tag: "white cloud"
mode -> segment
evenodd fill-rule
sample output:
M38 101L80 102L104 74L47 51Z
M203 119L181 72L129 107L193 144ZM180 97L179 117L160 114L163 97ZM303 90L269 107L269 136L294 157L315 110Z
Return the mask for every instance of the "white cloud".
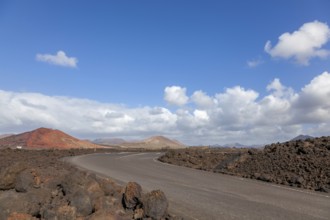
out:
M244 107L249 104L254 102L258 97L259 95L256 91L252 90L246 90L240 86L236 86L232 88L227 88L224 93L216 94L216 97L219 102L220 105L230 106L230 107L234 106L237 107L242 106Z
M228 88L221 92L213 95L208 95L200 90L194 92L189 98L185 88L179 87L167 87L164 92L169 102L179 106L172 111L162 106L130 108L120 105L98 102L90 100L65 97L49 96L37 93L18 93L0 90L0 133L22 132L40 127L47 127L60 129L71 134L82 138L87 137L95 137L110 136L128 138L139 138L154 135L165 135L182 141L188 144L198 144L227 143L240 142L244 144L255 143L268 143L276 141L285 141L299 134L322 135L329 135L330 119L330 72L324 72L313 79L299 91L295 91L281 83L280 79L275 79L265 86L269 94L260 97L259 93L251 89L245 89L239 86ZM188 103L189 99L193 101Z
M36 60L38 61L45 62L50 64L73 68L77 67L78 59L74 57L68 57L64 51L58 51L56 55L46 54L37 54L36 56Z
M279 79L275 78L267 87L267 91L271 93L260 100L259 104L259 116L257 120L257 124L262 125L273 124L275 125L280 123L283 124L287 124L291 119L292 115L290 110L292 101L296 98L297 94L295 94L293 90L283 85L282 84Z
M243 129L250 126L255 122L255 118L258 114L258 107L256 101L259 95L258 93L252 90L247 90L239 86L236 86L232 88L227 88L224 93L219 93L215 95L217 101L217 105L214 109L213 120L217 122L217 124L222 126L229 130L238 130Z
M316 77L307 85L302 89L302 98L303 96L306 101L306 95L309 99L313 100L314 104L328 106L326 107L330 107L330 74L327 72L325 72L320 75Z
M314 78L309 84L302 88L301 92L298 97L294 100L293 105L295 109L295 116L293 120L297 122L306 123L320 123L325 122L330 120L330 72L325 72L320 75Z
M202 110L195 109L193 113L195 117L196 118L203 121L208 121L209 119L208 113L206 111Z
M165 108L162 113L155 115L150 114L151 108L147 107L130 109L122 106L113 104L96 102L91 100L79 99L64 97L48 96L37 93L15 93L0 90L0 133L29 130L38 127L48 127L61 129L68 132L82 135L87 134L88 136L107 135L129 136L133 134L147 132L161 133L164 131L170 131L170 129L177 117Z
M193 102L198 106L202 108L210 108L213 104L214 106L214 100L209 96L205 93L203 91L199 90L200 91L195 91L191 97L192 102Z
M166 87L164 91L165 92L164 96L165 102L166 100L169 104L174 105L180 106L185 105L188 101L189 99L187 95L186 94L186 88L184 88L177 86L169 86L171 87Z
M330 30L327 24L317 21L305 23L298 30L291 33L285 33L280 36L277 44L273 48L270 41L267 41L264 48L266 52L270 54L273 57L277 57L287 59L294 59L298 63L302 65L309 65L310 60L315 57L321 58L325 58L330 55L330 51L322 48L330 39Z
M281 98L282 97L292 98L294 96L294 92L292 88L289 88L283 85L282 84L278 78L276 78L266 87L267 89L267 91L272 92L272 96Z
M252 60L248 60L247 62L247 66L251 68L254 68L262 64L264 62L260 59L254 59Z

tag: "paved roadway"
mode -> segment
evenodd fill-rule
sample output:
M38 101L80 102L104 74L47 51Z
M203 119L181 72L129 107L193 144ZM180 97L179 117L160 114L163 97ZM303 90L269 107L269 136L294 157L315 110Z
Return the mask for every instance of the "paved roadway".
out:
M71 159L73 163L83 168L88 169L103 175L111 177L121 182L135 181L139 183L144 190L150 191L154 189L160 189L164 191L170 202L170 212L183 216L187 219L211 220L214 219L235 219L239 220L248 219L260 219L264 220L271 219L301 220L308 219L330 219L330 195L325 193L318 193L265 183L258 181L186 168L162 163L155 160L161 153L115 153L111 154L96 154L79 156Z

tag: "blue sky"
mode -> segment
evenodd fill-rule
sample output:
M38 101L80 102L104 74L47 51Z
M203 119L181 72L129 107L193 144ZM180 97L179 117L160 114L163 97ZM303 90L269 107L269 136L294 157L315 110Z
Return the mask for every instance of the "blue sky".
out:
M259 1L255 0L245 1L144 0L128 1L0 1L0 88L2 92L1 105L0 133L19 132L41 126L57 128L80 137L89 138L109 136L134 138L157 134L166 135L190 144L206 144L235 142L262 143L284 140L301 132L316 135L330 134L330 130L324 130L330 119L330 107L325 103L299 113L303 115L316 115L314 111L323 113L321 118L291 118L283 121L278 119L268 123L260 123L265 115L274 114L282 119L289 115L297 115L297 107L306 103L304 88L318 87L317 82L327 81L330 67L329 52L330 48L328 28L330 2L325 0ZM287 108L287 112L267 112L264 104L277 90L278 100L287 102L286 108L278 104L277 109ZM244 107L224 100L227 94L249 100ZM316 30L317 39L305 38L312 30ZM330 97L327 91L313 91L320 96ZM269 130L269 134L258 133L254 129ZM290 37L281 41L279 37L286 33ZM201 99L211 101L213 105L201 103ZM251 105L257 106L251 113L247 113ZM67 106L73 102L77 109ZM271 45L267 50L266 45L269 40ZM254 120L254 115L264 115ZM82 115L74 112L81 112L88 108ZM26 114L35 115L27 119ZM69 117L76 119L69 123ZM251 135L261 136L253 139Z

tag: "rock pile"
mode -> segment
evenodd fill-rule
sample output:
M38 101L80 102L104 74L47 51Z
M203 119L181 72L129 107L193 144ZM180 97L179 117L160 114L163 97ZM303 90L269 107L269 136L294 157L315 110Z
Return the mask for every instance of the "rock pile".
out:
M49 219L53 220L66 219L92 220L113 219L171 219L175 218L167 213L168 203L164 193L160 191L155 191L145 194L142 193L142 187L136 183L130 183L124 188L110 179L99 177L92 173L80 170L64 162L58 160L59 157L72 154L68 151L55 151L3 150L0 153L0 219L15 220L22 219L26 220Z
M167 219L172 218L167 214L168 205L168 201L164 193L159 190L155 190L148 193L144 195L142 193L142 189L140 185L134 182L130 182L126 185L123 197L123 204L125 208L134 212L134 219L142 219L146 218L157 219Z
M231 163L241 157L241 155L245 155L248 151L247 149L225 148L218 148L196 147L192 147L194 148L189 148L177 150L170 150L165 154L159 158L160 161L181 166L184 166L197 169L208 171L214 171L215 167L222 166L226 167Z
M207 149L195 148L182 150L170 151L160 158L160 161L210 171L245 177L280 184L296 187L325 192L330 192L330 137L321 137L304 140L299 140L273 144L266 146L263 150L259 149L225 149L205 148Z
M250 178L286 185L313 190L325 192L330 192L330 137L322 137L312 139L292 141L283 143L272 144L264 147L266 148L262 151L249 151L244 161L240 163L235 163L233 167L227 168L227 170L218 170L221 171L228 172Z
M103 217L128 217L121 206L120 197L121 188L108 179L101 179L92 174L80 171L73 168L65 169L60 171L52 169L47 170L29 167L27 164L19 162L11 166L1 169L0 176L0 219L14 218L15 215L30 215L30 219L67 219L88 218L92 219L97 214L103 213ZM107 184L107 188L102 188ZM109 187L113 188L110 191Z

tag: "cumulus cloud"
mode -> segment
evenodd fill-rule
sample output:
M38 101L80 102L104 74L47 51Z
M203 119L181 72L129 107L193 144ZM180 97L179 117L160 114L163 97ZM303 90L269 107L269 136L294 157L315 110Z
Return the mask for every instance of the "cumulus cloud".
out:
M256 91L238 86L226 89L222 92L211 96L202 91L195 91L190 98L197 107L190 110L184 109L180 109L177 113L178 118L177 125L179 128L185 131L186 136L197 137L200 143L208 143L212 142L223 143L233 142L254 143L260 142L267 143L275 141L283 141L288 140L297 135L303 133L313 135L322 135L328 130L325 125L330 126L330 73L324 72L313 79L299 91L294 91L293 89L282 84L280 80L276 78L266 86L268 94L262 97Z
M330 52L322 47L329 41L330 37L330 29L328 25L324 23L317 21L305 23L298 30L291 33L285 33L280 36L277 43L273 48L270 41L267 41L264 48L267 53L273 57L277 57L287 59L294 59L298 63L302 65L309 65L310 60L315 57L321 58L325 58L329 56Z
M252 90L248 90L243 88L239 86L236 86L232 88L227 88L224 93L219 93L215 95L216 101L217 99L217 104L215 108L213 108L213 121L220 125L227 130L236 131L253 125L255 118L258 113L258 107L256 101L259 95L256 91Z
M187 144L195 145L200 144L219 144L239 142L244 144L269 143L276 141L284 141L302 133L316 136L321 135L329 135L330 127L330 72L324 72L313 79L299 91L295 91L276 78L266 85L267 94L262 96L256 91L238 86L226 89L213 95L208 95L200 90L193 92L190 96L186 94L186 89L178 86L166 87L164 92L168 102L177 105L176 109L171 110L161 106L130 108L120 105L70 97L50 96L38 93L14 92L0 90L0 133L21 132L34 129L41 126L59 129L82 138L108 136L128 138L132 137L139 138L154 135L165 135L179 140Z
M37 54L36 56L36 60L41 62L45 62L51 64L65 67L69 67L73 68L77 67L78 59L74 57L68 57L64 51L58 51L56 55L46 54Z
M268 85L267 86L267 91L271 92L271 95L275 97L285 97L291 99L293 95L294 97L294 92L292 88L287 87L282 84L278 78L276 78Z
M189 99L187 95L186 94L186 88L184 88L177 86L169 86L171 87L166 87L164 91L164 98L169 104L174 105L180 106L185 105L188 101Z
M193 113L196 118L202 121L208 121L209 119L208 113L206 111L202 110L195 109Z
M312 100L313 105L319 106L320 105L327 107L330 107L330 99L329 101L330 95L330 83L329 85L330 79L330 74L327 72L325 72L320 75L316 77L307 85L302 89L302 94L301 96L303 101Z
M301 92L298 97L294 100L293 105L295 109L296 113L294 119L292 119L296 122L305 123L320 123L325 122L330 120L330 73L325 72L320 75L316 77L308 84L303 88L302 88Z
M213 99L204 92L200 90L196 91L195 91L191 97L192 102L193 102L198 106L202 108L209 108L213 105L215 104Z
M17 93L0 90L0 133L30 130L39 127L48 127L61 129L68 132L81 135L86 134L91 136L104 135L111 135L128 136L134 134L137 130L142 136L145 131L157 133L161 133L170 129L177 117L169 111L165 109L157 114L151 115L152 108L148 107L130 109L122 106L106 103L102 103L91 100L79 99L68 97L49 96L37 93Z

